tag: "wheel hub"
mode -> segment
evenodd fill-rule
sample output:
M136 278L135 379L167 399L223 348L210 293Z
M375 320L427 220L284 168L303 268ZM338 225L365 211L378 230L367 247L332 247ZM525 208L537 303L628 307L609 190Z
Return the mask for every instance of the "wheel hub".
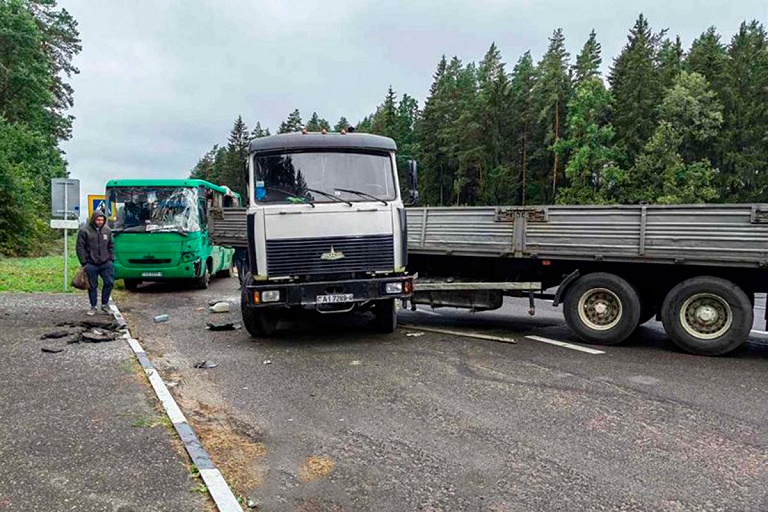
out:
M717 311L714 307L710 306L701 306L696 311L696 317L699 322L706 325L710 325L717 322L719 316Z
M683 304L680 310L680 318L682 326L688 334L700 339L715 339L725 334L730 328L733 322L733 317L731 309L727 301L718 295L704 293L690 296Z
M599 331L606 331L614 327L620 322L623 315L622 303L618 296L611 290L604 288L597 288L586 291L580 298L578 308L579 317L582 323L591 329Z

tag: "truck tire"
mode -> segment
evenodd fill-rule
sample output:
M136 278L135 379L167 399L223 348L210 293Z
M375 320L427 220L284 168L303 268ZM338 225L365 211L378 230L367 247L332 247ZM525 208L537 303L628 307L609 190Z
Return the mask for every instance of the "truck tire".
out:
M661 312L662 320L665 330L673 342L681 349L693 354L713 356L727 353L737 348L748 338L753 324L754 316L753 308L748 296L740 287L725 279L707 276L702 276L689 279L678 284L666 295Z
M246 285L251 282L251 276L249 272L244 279L241 294L241 312L243 320L243 324L250 335L255 338L262 338L272 336L276 333L279 320L279 315L277 311L266 308L257 308L248 306L249 301L246 295L247 291Z
M140 283L140 281L136 279L124 279L124 286L127 291L131 291L132 292L137 290L138 286Z
M565 319L570 328L582 339L588 342L605 345L614 345L620 343L632 334L638 325L641 309L641 305L635 288L622 278L616 275L607 273L592 273L579 278L568 290L564 306Z
M395 299L384 299L382 300L375 301L373 309L374 317L372 324L373 328L378 332L387 334L392 333L396 330L397 324L397 315Z

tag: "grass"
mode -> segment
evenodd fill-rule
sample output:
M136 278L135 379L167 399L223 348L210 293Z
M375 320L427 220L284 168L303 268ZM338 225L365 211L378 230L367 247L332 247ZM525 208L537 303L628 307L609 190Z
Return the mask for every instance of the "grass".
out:
M63 275L64 271L63 250L63 239L52 244L48 255L39 257L26 257L10 258L0 257L0 292L60 292L64 291ZM80 291L71 287L70 282L75 273L80 266L75 253L76 233L69 237L68 250L68 263L69 269L67 287L66 292L75 292ZM122 289L122 280L116 283L115 289Z

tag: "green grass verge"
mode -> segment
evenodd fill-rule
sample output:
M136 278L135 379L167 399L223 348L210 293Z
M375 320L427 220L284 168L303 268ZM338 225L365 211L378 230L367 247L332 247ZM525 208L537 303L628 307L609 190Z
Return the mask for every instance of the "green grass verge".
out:
M63 239L53 243L47 256L38 257L0 258L0 292L64 292L64 282ZM69 281L80 266L76 256L75 249L76 236L70 236L68 249ZM66 292L80 292L70 286L68 281ZM121 284L116 283L116 288L122 288Z

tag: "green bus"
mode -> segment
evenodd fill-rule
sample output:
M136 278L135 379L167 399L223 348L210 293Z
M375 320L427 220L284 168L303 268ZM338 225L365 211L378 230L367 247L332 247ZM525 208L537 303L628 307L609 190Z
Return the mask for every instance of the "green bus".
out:
M241 196L227 188L198 179L135 179L108 181L106 188L106 208L110 226L113 232L115 256L115 279L123 279L126 289L135 290L142 281L188 280L201 290L208 287L211 276L229 277L232 273L234 248L213 245L209 239L208 226L209 212L214 208L240 205Z

